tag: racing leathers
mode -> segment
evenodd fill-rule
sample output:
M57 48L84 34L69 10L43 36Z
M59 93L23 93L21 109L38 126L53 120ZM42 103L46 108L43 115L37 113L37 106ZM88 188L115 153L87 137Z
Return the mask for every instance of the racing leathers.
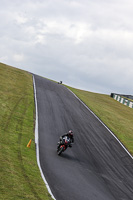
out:
M72 134L67 133L65 134L61 136L60 135L60 140L57 145L57 149L59 149L60 145L63 144L64 144L64 142L63 138L67 136L68 138L69 140L70 138L70 142L69 147L72 147L72 145L74 142L74 138Z

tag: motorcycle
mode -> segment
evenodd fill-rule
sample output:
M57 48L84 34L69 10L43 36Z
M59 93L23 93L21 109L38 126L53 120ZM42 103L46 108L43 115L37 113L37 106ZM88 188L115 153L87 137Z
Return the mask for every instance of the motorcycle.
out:
M62 141L57 143L57 145L61 145L57 148L57 154L60 155L61 155L61 153L65 151L67 148L67 147L71 147L71 143L70 138L69 138L66 136L65 136Z

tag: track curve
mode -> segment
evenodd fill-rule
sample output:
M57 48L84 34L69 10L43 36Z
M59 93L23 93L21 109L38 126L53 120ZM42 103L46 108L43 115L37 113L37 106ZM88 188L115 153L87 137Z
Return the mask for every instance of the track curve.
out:
M38 120L39 142L40 165L53 194L57 200L129 200L133 200L133 161L121 146L102 124L82 105L68 89L63 86L36 75L34 75L36 86L36 90L38 110ZM74 130L75 136L75 143L71 149L70 148L60 156L57 156L56 150L56 146L60 135L62 135L70 129Z

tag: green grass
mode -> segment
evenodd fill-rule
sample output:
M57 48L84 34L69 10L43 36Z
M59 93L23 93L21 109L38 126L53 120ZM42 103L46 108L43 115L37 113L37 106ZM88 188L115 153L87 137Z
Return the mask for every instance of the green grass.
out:
M21 199L44 200L50 200L52 199L48 193L45 185L40 175L40 172L37 165L34 138L34 129L35 117L34 98L32 76L30 73L5 65L0 63L0 131L0 197L1 200L17 200ZM70 89L101 119L115 134L119 138L133 156L133 109L125 106L116 101L107 95L93 93L68 87ZM27 148L27 144L31 138L32 139L31 148Z
M106 124L119 139L124 145L133 156L133 109L126 106L118 102L112 98L108 95L94 93L77 89L66 86L77 95L93 112Z
M26 199L39 200L43 199L48 200L52 199L48 193L44 183L41 177L39 169L37 165L34 138L34 117L35 113L34 102L34 97L33 88L32 75L26 72L0 63L0 200L13 200ZM33 139L30 148L27 148L27 145L30 139Z

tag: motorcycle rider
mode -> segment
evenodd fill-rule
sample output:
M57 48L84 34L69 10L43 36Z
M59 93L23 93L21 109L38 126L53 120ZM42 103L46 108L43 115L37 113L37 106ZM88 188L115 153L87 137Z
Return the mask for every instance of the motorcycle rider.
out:
M68 133L64 134L65 135L60 136L60 141L58 143L57 149L59 149L60 145L63 144L63 139L66 135L69 139L70 137L70 142L69 147L72 147L72 145L74 142L73 131L71 130L69 130Z

